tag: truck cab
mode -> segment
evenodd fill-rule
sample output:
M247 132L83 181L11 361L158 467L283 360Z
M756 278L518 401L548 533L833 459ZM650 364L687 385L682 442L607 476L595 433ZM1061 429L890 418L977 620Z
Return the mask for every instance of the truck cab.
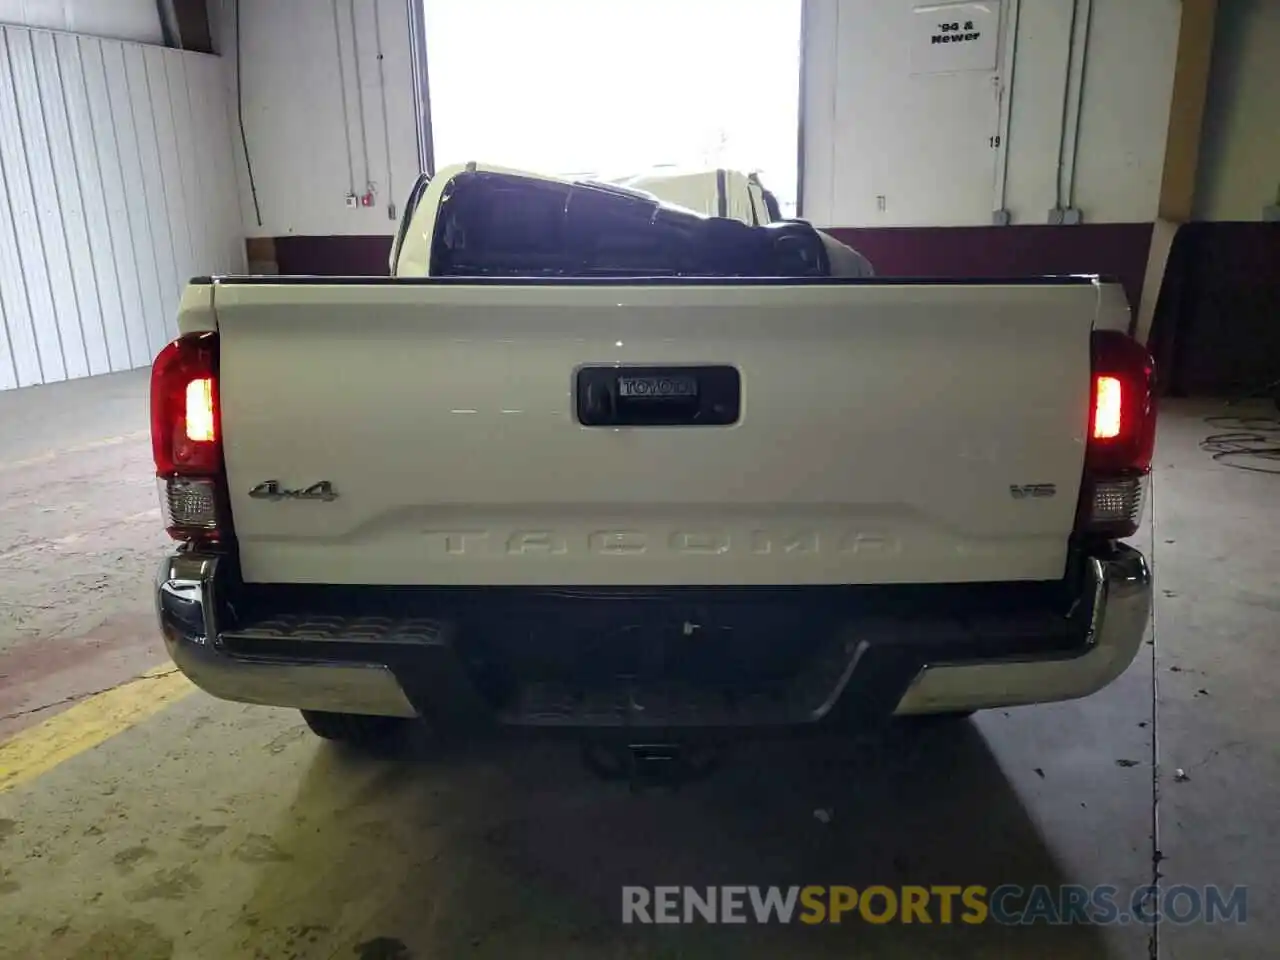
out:
M690 172L658 171L610 182L571 180L489 165L470 163L446 168L433 177L421 176L410 193L389 259L390 275L401 277L439 276L454 268L437 255L441 246L483 242L496 258L501 247L504 263L493 262L493 271L544 271L547 258L560 242L595 243L611 216L616 219L610 232L625 231L633 239L647 231L661 245L662 226L682 220L687 231L706 233L705 227L721 223L720 236L701 239L708 253L734 236L749 236L732 225L759 227L784 224L776 200L755 175L729 170ZM806 224L803 229L821 242L824 276L873 276L871 264L856 251ZM723 264L710 266L704 256L697 264L647 263L645 269L724 272L740 254L728 249ZM609 270L637 273L639 263L597 264L596 274ZM636 217L650 217L652 230L638 230ZM563 253L566 262L583 254L579 249ZM466 222L468 237L459 236L459 221ZM619 215L629 221L624 227L616 222Z

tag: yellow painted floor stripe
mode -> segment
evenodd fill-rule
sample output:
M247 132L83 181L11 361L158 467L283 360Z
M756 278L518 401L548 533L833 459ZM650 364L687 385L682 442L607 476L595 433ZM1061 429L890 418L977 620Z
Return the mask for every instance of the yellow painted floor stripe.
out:
M93 696L0 744L0 794L40 776L66 761L97 746L151 716L193 691L195 687L171 666L165 665L120 686Z
M0 472L19 469L39 464L47 463L69 454L85 452L143 439L150 435L149 429L91 441L58 450L51 450L22 460L7 462L0 462Z

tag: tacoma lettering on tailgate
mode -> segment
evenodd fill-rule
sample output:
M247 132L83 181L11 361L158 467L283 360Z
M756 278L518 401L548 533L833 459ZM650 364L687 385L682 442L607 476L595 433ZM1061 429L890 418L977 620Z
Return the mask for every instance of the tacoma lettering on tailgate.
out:
M819 555L853 555L863 553L897 554L903 548L898 538L881 533L848 530L829 532L801 530L781 533L758 529L740 532L704 528L672 531L656 535L637 530L615 529L594 531L584 534L566 535L551 529L535 529L504 531L468 530L425 530L434 551L446 556L462 558L482 556L540 557L588 554L604 556L633 556L647 554L762 556L770 555L808 557Z

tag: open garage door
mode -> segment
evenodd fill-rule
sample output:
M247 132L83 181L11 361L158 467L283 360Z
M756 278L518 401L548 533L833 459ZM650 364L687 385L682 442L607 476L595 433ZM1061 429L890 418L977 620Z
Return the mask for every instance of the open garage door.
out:
M478 160L555 174L614 179L651 170L726 168L757 172L777 197L784 215L796 213L801 0L778 0L746 7L733 0L610 0L548 0L535 4L503 0L423 0L426 29L420 49L430 70L429 133L436 166Z

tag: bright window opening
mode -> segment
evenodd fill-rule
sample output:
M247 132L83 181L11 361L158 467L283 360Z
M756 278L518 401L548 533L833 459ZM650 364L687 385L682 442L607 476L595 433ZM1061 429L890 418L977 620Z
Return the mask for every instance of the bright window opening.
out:
M778 199L784 216L794 215L796 203L801 1L779 0L744 5L740 0L476 0L423 0L436 168L474 160L546 173L613 179L663 170L728 168L757 173Z

